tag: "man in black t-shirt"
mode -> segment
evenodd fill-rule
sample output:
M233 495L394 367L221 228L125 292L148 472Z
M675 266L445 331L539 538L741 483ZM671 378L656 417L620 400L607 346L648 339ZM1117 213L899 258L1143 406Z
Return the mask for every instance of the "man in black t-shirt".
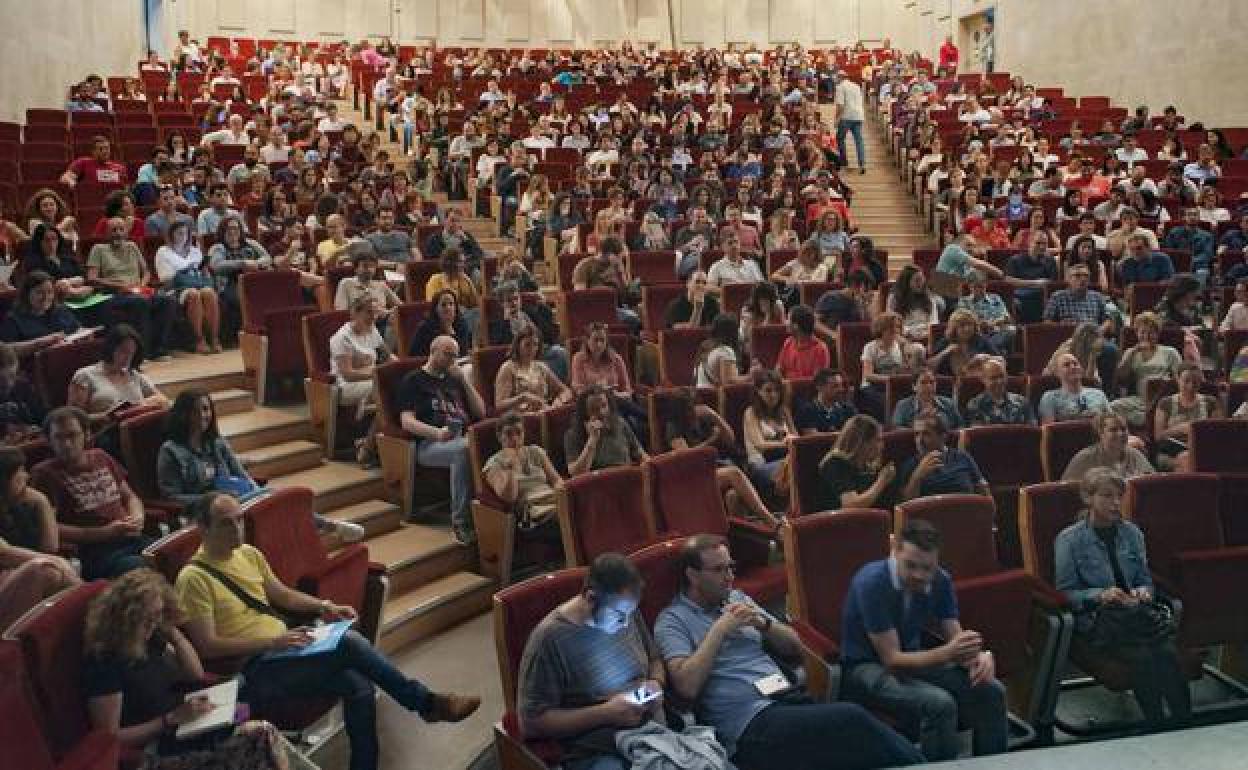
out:
M862 270L856 270L847 277L845 289L831 290L822 295L816 303L814 310L816 315L816 335L823 339L834 340L834 328L842 323L864 322L869 320L866 303L868 293L872 286L872 280L869 274Z
M816 391L815 398L801 403L797 408L795 419L797 429L803 435L820 432L838 432L847 421L858 413L842 375L831 369L825 368L816 372L813 381Z
M408 374L401 383L398 396L401 426L416 437L416 459L423 466L450 468L451 486L451 517L453 533L457 541L466 545L476 541L471 518L472 479L466 427L470 422L485 417L485 405L480 395L456 363L460 348L453 337L443 335L436 338L431 344L429 357L425 366Z
M494 346L511 345L515 331L529 323L537 328L541 337L543 351L541 358L556 374L562 380L567 382L569 374L569 354L567 349L559 343L558 329L552 313L548 305L541 301L526 303L516 283L512 281L505 281L496 288L495 295L502 310L501 317L492 318L488 324L487 332L489 344ZM582 330L569 330L569 334L579 334Z

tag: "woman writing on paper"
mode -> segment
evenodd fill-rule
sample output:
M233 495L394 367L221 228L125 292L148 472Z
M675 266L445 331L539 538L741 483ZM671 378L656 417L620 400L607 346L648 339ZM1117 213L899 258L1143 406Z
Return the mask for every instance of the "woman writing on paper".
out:
M87 716L93 728L116 733L123 746L144 751L150 758L145 767L160 768L168 765L158 757L190 758L192 754L209 755L247 768L314 768L291 748L270 723L249 721L236 729L231 725L180 741L175 734L179 726L210 713L216 704L204 696L185 697L179 687L204 680L204 670L200 658L177 626L180 620L173 588L155 571L139 569L122 576L92 600L85 623L82 686L87 699Z

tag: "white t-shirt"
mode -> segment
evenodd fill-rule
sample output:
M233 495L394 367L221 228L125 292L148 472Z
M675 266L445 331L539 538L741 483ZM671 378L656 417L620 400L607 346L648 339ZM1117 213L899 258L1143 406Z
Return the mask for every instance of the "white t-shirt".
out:
M728 284L745 283L755 283L763 281L764 277L757 263L753 259L744 258L737 264L733 264L727 256L715 261L708 272L708 282L713 286L723 286Z
M183 256L167 245L159 247L155 256L154 263L157 275L161 284L171 285L174 277L180 270L187 268L197 268L201 267L203 259L201 250L192 244L187 255Z
M363 335L358 335L354 332L350 323L345 323L330 339L331 373L342 382L338 364L338 356L351 355L353 367L360 368L376 365L376 349L384 346L384 341L377 329L373 326Z
M835 105L837 109L837 117L841 120L855 120L860 121L864 119L864 113L863 96L861 88L856 82L847 79L842 81L837 85L835 93Z

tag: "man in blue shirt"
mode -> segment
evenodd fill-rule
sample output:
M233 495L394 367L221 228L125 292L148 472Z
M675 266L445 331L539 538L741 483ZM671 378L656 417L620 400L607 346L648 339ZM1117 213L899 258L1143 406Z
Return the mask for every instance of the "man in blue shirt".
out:
M1199 211L1196 207L1189 207L1184 210L1183 222L1169 229L1162 241L1162 247L1169 249L1179 249L1189 251L1192 256L1192 271L1204 282L1208 277L1214 257L1215 245L1214 233L1204 228L1200 220Z
M1146 236L1139 234L1132 234L1128 240L1126 254L1118 266L1121 284L1125 287L1137 282L1156 283L1168 281L1174 274L1174 268L1169 256L1163 252L1153 251Z
M984 649L981 634L961 628L952 578L939 565L940 534L930 522L912 519L902 530L890 558L865 564L853 578L844 607L842 633L843 691L848 698L920 724L922 750L930 762L956 758L959 749L958 724L968 724L973 731L973 752L978 756L1001 753L1008 749L1008 723L1004 688L996 679L992 653ZM922 632L936 627L945 643L930 649L922 649Z
M669 671L669 684L681 697L694 702L699 723L713 726L735 765L743 770L863 768L892 767L921 763L924 759L913 746L856 704L818 702L790 693L784 673L763 648L764 639L779 655L800 655L800 643L794 631L758 606L741 591L733 589L734 564L725 539L717 535L697 535L686 541L679 559L682 590L656 620L655 639Z
M920 414L913 422L917 453L902 464L897 477L900 490L899 500L905 500L941 494L990 494L989 486L973 458L967 452L946 446L947 428L943 418L936 414Z

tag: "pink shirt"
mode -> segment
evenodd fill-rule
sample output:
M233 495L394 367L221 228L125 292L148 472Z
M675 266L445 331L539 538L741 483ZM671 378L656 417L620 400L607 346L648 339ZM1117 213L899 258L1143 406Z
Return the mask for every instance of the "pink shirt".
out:
M607 362L603 363L592 361L584 351L578 351L573 357L571 365L571 383L574 390L579 391L588 386L598 384L607 386L617 391L631 391L632 389L625 363L621 355L609 349Z

